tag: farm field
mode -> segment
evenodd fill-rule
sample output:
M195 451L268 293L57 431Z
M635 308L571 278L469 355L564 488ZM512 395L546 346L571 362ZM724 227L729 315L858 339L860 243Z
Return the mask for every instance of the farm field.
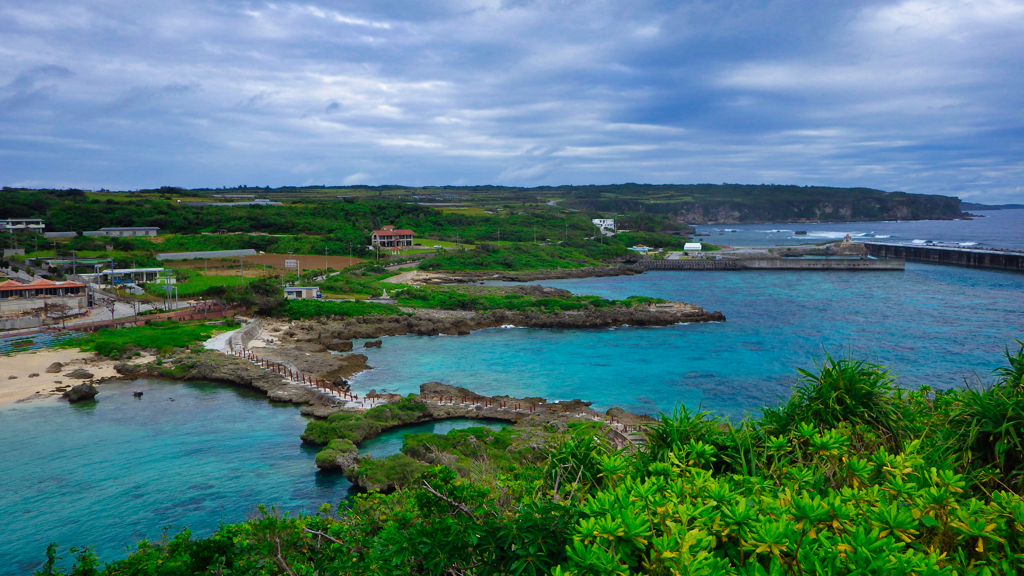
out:
M340 270L365 260L357 258L351 258L347 256L301 255L275 254L261 254L244 257L243 264L247 272L252 269L254 265L270 267L284 271L286 259L296 259L303 270L318 269L324 269L325 265L336 270ZM209 270L210 274L227 273L237 274L239 269L239 258L216 258L214 259L202 259L166 261L168 266L173 268L203 271Z

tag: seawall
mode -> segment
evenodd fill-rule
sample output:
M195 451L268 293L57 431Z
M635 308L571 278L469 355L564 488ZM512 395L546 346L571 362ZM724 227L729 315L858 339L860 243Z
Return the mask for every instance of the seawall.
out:
M868 242L863 243L870 255L882 258L900 258L908 260L955 265L970 267L998 269L1024 272L1024 252L1015 252L1011 251L910 245Z
M713 271L766 270L798 270L843 271L871 270L878 271L901 271L905 269L905 261L899 258L882 260L862 259L807 259L785 258L754 258L756 259L708 260L699 259L687 260L645 260L637 263L636 266L645 270Z

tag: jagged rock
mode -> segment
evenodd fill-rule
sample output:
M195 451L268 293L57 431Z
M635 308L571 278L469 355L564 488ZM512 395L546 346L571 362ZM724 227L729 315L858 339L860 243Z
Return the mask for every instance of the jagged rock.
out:
M371 341L364 343L364 348L373 348L371 347L381 348L382 346L382 340L377 340ZM432 335L437 335L436 333Z
M28 376L28 378L33 378L38 377L41 375L38 373L30 373Z
M60 362L54 362L44 370L45 373L60 373L63 368L63 364Z
M78 368L68 373L64 374L65 377L77 379L90 379L94 378L94 374L82 368Z
M349 340L334 340L329 342L325 345L328 350L340 352L347 352L353 350L353 343Z
M93 400L98 393L96 387L91 384L83 383L84 384L79 384L66 391L62 394L62 398L66 399L71 403L75 403L84 401Z

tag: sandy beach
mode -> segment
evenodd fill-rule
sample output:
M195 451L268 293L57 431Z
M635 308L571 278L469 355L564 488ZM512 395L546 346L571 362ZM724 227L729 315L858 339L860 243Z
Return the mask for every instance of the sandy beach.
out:
M0 407L23 401L33 401L60 398L60 392L56 391L55 387L74 385L85 381L64 377L65 374L77 368L84 368L94 375L94 380L118 376L113 367L117 362L95 357L93 353L72 349L54 349L20 353L8 356L0 356ZM64 365L60 373L46 373L45 370L54 362L60 362ZM29 377L32 373L39 376Z

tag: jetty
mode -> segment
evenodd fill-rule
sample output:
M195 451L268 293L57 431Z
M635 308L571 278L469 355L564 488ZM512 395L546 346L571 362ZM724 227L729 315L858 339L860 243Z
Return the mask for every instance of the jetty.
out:
M980 268L986 268L1024 272L1024 251L978 248L934 246L875 242L861 242L869 255L880 258L898 258L908 260Z
M901 271L905 269L905 260L897 257L883 259L861 258L743 258L714 260L700 259L657 260L653 259L637 261L633 266L645 270L710 271L773 270L800 271Z

